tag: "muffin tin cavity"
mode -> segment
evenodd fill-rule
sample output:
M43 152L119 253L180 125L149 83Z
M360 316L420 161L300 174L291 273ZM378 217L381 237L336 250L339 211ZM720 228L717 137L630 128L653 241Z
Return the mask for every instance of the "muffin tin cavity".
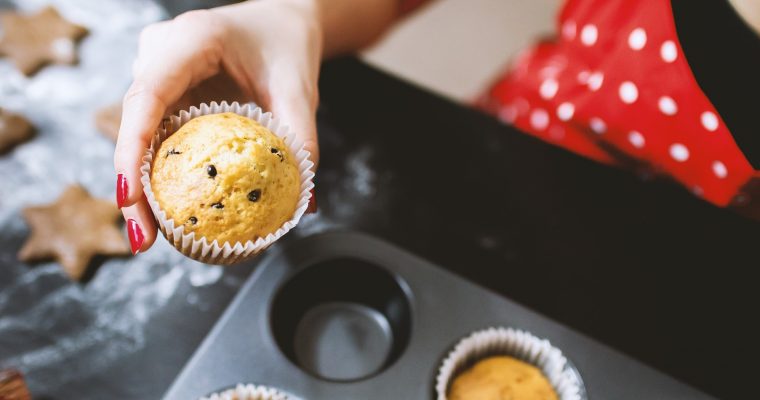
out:
M467 357L475 347L478 357L494 354L506 354L539 367L563 400L712 399L538 314L375 238L352 232L332 232L312 236L270 249L223 316L166 394L165 400L197 399L219 389L249 382L279 388L302 400L436 400L436 385L444 394L450 377L471 365ZM486 339L495 334L501 345L495 347ZM448 377L440 374L444 364L448 365ZM486 330L484 336L478 333L490 326L507 328ZM465 355L462 363L446 361Z
M322 262L303 269L284 284L275 296L271 314L271 323L275 340L281 351L295 364L308 373L322 379L341 382L365 379L386 369L404 352L411 333L411 312L410 301L402 283L387 270L370 263L354 258L341 258Z

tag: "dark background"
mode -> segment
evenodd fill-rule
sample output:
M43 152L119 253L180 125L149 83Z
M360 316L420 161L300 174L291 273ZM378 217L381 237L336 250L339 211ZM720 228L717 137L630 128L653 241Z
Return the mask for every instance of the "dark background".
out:
M317 182L319 203L327 214L341 208L339 197L330 195L339 180L326 179L357 147L374 149L370 164L381 180L373 207L368 207L360 228L374 232L457 273L547 315L708 392L721 397L741 398L754 391L755 360L760 353L754 343L760 332L755 320L759 297L755 281L760 235L760 224L705 203L667 180L642 181L629 172L602 166L536 140L475 111L464 109L347 59L333 62L325 66L321 82L322 105L319 116L322 160Z

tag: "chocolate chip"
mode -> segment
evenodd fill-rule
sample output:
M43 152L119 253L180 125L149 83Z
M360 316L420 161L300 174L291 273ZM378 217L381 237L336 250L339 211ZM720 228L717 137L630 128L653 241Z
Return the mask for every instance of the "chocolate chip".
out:
M211 205L211 207L219 209L223 209L224 207L224 205L220 202L216 202Z
M208 165L207 168L207 172L210 177L213 178L217 175L217 171L214 165Z
M284 160L284 156L283 155L280 151L280 150L276 148L272 148L270 149L271 153L276 154L279 158L281 162Z
M182 153L178 151L176 151L173 147L172 149L168 150L166 154L166 158L167 157L170 155L178 155Z
M187 220L193 225L197 224L198 221L196 217L192 216Z
M260 199L261 195L261 191L260 189L256 189L248 193L247 197L249 201L253 202L257 202Z

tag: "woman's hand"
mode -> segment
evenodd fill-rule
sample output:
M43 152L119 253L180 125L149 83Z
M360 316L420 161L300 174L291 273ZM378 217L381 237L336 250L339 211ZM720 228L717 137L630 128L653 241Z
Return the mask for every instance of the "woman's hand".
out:
M123 115L114 158L117 175L117 202L126 220L133 253L147 250L155 240L157 230L152 213L144 196L139 171L142 157L158 125L166 113L206 101L236 100L253 101L287 122L309 150L315 163L318 159L315 113L318 100L317 81L322 51L322 36L319 11L312 0L260 0L209 10L188 12L172 20L150 25L141 33L138 56L133 67L134 80L123 100Z

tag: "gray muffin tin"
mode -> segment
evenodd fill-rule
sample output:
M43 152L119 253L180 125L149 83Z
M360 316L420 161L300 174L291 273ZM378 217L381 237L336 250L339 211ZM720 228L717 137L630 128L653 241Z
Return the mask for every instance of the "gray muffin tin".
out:
M712 398L591 339L490 291L486 290L381 240L359 233L333 232L313 236L271 249L177 378L164 398L168 400L195 399L243 383L251 383L278 388L299 398L313 400L359 400L434 399L434 382L440 362L458 341L473 331L498 326L522 329L547 339L564 353L577 369L584 383L587 399L684 399L695 400ZM524 282L540 291L542 282Z

